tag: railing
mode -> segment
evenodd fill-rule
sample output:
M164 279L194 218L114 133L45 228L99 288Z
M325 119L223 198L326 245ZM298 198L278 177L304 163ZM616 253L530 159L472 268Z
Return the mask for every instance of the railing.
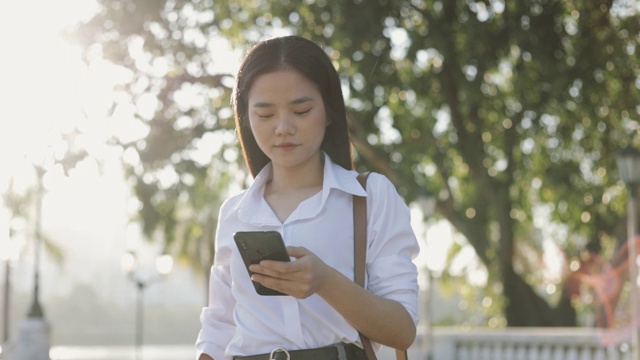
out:
M632 360L629 342L615 345L605 345L605 333L589 328L527 328L481 329L465 330L442 327L436 327L430 332L421 332L410 350L410 358L424 360Z
M446 327L437 327L431 332L420 330L417 338L408 353L410 360L589 360L633 360L629 343L617 345L603 345L603 334L588 328L530 328L482 329L464 330ZM51 360L69 360L80 359L103 360L122 360L133 359L135 352L134 347L111 346L109 347L53 347L50 352ZM156 360L169 359L189 360L193 357L193 343L183 345L148 345L143 350L143 358ZM378 360L395 360L395 354L390 348L383 348L378 354ZM12 359L4 354L0 354L0 359Z

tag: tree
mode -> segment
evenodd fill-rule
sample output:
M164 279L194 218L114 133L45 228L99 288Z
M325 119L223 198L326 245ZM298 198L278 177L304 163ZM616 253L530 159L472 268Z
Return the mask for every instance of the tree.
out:
M626 237L618 231L624 215L625 192L614 170L614 154L620 145L638 143L639 70L637 52L640 17L632 1L536 0L519 2L459 0L443 1L348 1L266 2L247 0L227 1L104 1L100 13L73 33L85 47L88 60L104 57L131 70L132 80L125 90L132 103L139 105L135 116L149 126L146 138L122 145L137 152L140 161L130 164L132 182L142 204L140 214L149 237L162 225L167 246L189 247L207 254L198 265L204 270L211 258L214 212L231 177L242 169L233 135L229 97L232 75L214 71L220 55L211 46L213 38L224 37L237 49L246 49L257 40L278 33L297 33L322 43L343 76L350 113L350 123L360 166L386 174L409 202L434 193L437 199L437 213L463 234L489 272L485 294L502 297L504 317L509 326L541 326L576 325L571 291L558 290L554 307L551 297L542 294L535 264L542 254L542 241L534 230L539 227L537 213L545 209L549 215L546 221L565 225L569 235L556 240L568 258L575 258L585 249L601 254ZM208 148L207 161L196 161L195 154ZM154 106L149 110L140 105L150 97Z

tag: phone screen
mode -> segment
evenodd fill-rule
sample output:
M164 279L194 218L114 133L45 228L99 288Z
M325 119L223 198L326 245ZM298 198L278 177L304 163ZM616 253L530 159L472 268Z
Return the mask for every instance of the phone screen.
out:
M248 269L251 264L258 264L261 260L291 261L281 236L277 231L243 231L234 233L234 239L249 275L253 273ZM256 292L261 295L287 295L277 291L266 287L257 282L253 282Z

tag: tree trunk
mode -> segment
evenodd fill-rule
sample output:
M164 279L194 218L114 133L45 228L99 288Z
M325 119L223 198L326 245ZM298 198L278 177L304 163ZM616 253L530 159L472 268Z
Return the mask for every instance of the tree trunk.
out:
M563 291L562 297L556 308L553 308L533 290L533 289L511 266L502 265L502 278L504 289L504 294L507 300L505 311L508 326L513 327L561 327L565 326L572 327L577 325L577 321L576 312L571 303L570 296Z

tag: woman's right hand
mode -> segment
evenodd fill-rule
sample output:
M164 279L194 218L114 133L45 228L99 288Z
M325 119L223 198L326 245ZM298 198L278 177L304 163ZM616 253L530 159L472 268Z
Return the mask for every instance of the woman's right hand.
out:
M203 353L203 355L202 353L198 359L199 360L213 360L213 358L208 355Z
M331 271L336 272L335 270L327 265L313 253L304 247L288 246L287 248L289 256L296 258L296 261L287 262L264 260L259 264L254 264L250 266L250 271L254 272L251 279L258 282L267 287L281 292L299 299L304 299L314 294L327 284Z

